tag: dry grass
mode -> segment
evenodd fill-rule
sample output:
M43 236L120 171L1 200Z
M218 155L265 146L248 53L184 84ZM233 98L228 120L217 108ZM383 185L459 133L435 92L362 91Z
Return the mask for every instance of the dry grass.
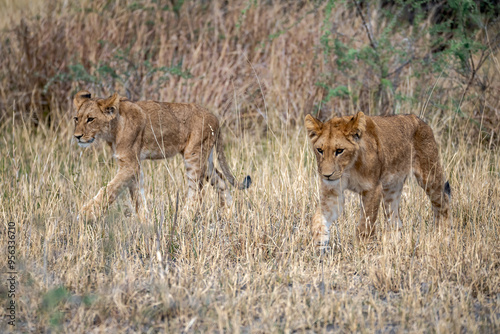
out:
M499 330L500 256L499 242L500 210L499 153L459 138L460 129L445 135L441 129L454 129L453 123L433 124L441 141L444 163L452 185L454 226L444 235L436 235L432 225L430 203L420 188L412 181L404 188L402 214L405 223L401 241L393 241L388 233L381 233L374 243L362 247L353 243L353 233L359 211L357 196L350 196L339 224L340 247L320 258L310 243L309 221L317 202L317 189L313 160L303 130L278 128L266 139L248 136L226 146L230 164L239 176L249 171L255 182L247 192L234 192L235 204L230 210L216 209L213 189L207 188L204 214L191 219L180 216L175 223L176 193L180 194L180 206L184 203L185 179L181 159L144 163L148 205L155 215L154 227L146 227L123 214L128 208L126 197L110 208L108 217L90 225L76 221L77 210L116 172L109 151L100 147L83 151L70 141L71 127L65 126L55 133L4 124L2 129L1 198L2 222L13 221L17 224L17 249L20 269L18 326L25 331L45 331L51 328L63 331L123 331L142 332L161 330L172 332L188 331L275 332L294 330L375 331L472 331L493 332ZM0 243L6 245L6 234L1 234Z
M284 17L285 7L251 7L242 15L247 3L237 3L223 13L217 1L209 7L208 22L200 11L182 12L179 18L172 12L137 10L132 15L124 9L103 10L99 2L83 1L80 7L98 6L102 11L62 15L63 9L52 17L26 23L47 28L30 30L49 40L58 33L64 41L59 48L51 45L32 47L35 60L53 52L54 67L42 72L40 62L27 63L13 44L12 54L20 57L0 60L19 83L16 98L11 96L13 78L1 76L0 94L3 98L0 146L0 218L5 228L8 221L16 222L19 281L17 330L28 332L255 332L327 331L342 332L498 332L500 328L500 153L469 133L472 125L430 104L425 114L440 144L443 162L452 187L454 226L440 236L433 228L430 202L412 179L404 188L401 214L404 224L401 240L395 240L383 227L374 242L360 246L353 242L354 229L359 213L358 196L350 195L338 226L340 244L322 257L313 247L308 224L319 200L314 158L309 148L301 122L302 113L320 100L314 84L322 70L314 67L311 50L319 38L318 17L306 16L291 34L285 34L260 49L253 48L275 31L273 17ZM181 159L144 163L147 204L154 217L151 227L142 225L133 217L126 217L129 205L126 193L109 209L108 216L90 225L75 219L84 202L117 172L109 150L99 145L83 151L73 143L68 93L80 83L63 81L54 84L52 94L43 95L43 81L68 64L67 52L95 63L104 58L121 71L111 43L96 45L97 39L131 42L135 61L143 66L143 49L152 40L159 40L154 66L168 66L183 58L183 70L190 69L192 80L173 76L159 88L139 68L127 87L117 81L88 87L99 94L127 88L137 97L196 102L207 105L227 123L223 130L229 164L240 179L249 172L255 183L245 192L233 191L235 205L228 209L216 208L214 191L207 186L203 214L192 218L176 215L177 193L182 208L187 187ZM25 97L28 109L36 113L36 99L42 99L53 117L50 127L41 123L36 128L23 117L14 117ZM146 30L148 14L165 20L133 41L127 32ZM356 108L355 101L332 101L347 114ZM418 83L409 79L399 88L411 95ZM422 107L403 103L398 110L402 113L414 112ZM36 69L41 73L30 87L27 77ZM2 229L0 243L2 250L7 244L7 234ZM5 290L0 290L0 302L3 307L8 301ZM0 269L6 271L5 255L1 256ZM11 328L2 321L0 332ZM305 12L297 10L297 19Z

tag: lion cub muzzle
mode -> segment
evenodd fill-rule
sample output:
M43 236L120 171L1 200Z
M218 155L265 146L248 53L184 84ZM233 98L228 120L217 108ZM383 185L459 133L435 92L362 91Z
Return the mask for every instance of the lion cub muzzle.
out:
M85 147L83 148L90 146L95 140L95 138L94 137L90 137L92 138L85 140L86 139L82 139L83 135L76 135L74 136L77 142L80 147Z
M330 181L332 182L337 181L341 178L342 174L342 172L340 171L335 171L329 174L326 174L322 173L321 176L325 181Z

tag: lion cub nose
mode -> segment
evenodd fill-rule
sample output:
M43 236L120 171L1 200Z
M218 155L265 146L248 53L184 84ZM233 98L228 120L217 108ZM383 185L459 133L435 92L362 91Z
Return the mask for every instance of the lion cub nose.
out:
M81 137L83 137L83 135L75 135L75 138L78 140L80 140Z

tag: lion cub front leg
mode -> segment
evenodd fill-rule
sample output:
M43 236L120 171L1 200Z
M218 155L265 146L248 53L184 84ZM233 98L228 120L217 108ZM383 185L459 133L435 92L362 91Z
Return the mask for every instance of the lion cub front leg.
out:
M97 199L95 198L99 196L99 192L94 198L89 201L82 207L81 212L78 216L77 220L78 219L82 218L85 220L96 220L100 215L100 208L95 204L96 200Z
M207 162L209 153L211 149L209 142L193 138L193 140L186 148L183 154L186 171L188 190L186 203L183 212L190 213L197 212L200 208L202 201L202 191L207 170Z
M129 186L140 172L140 166L137 164L131 166L124 164L126 166L120 166L117 174L108 184L108 185L100 189L98 193L94 198L84 205L82 209L82 215L86 219L97 219L106 208L106 207L114 202L124 188Z
M112 196L114 195L108 193L113 190L109 188L109 183L108 186L102 187L99 191L96 196L95 196L84 205L81 211L81 215L87 220L95 220L100 217L106 208L107 204L112 202L116 196ZM108 199L113 199L111 201Z
M314 241L320 248L320 250L325 250L329 242L331 225L336 221L341 214L343 209L344 199L342 188L334 188L326 186L322 186L320 200L320 204L312 220L312 229Z
M375 188L361 193L361 215L359 223L356 229L357 239L359 241L366 240L370 238L375 234L376 226L375 224L377 219L378 213L379 208L382 195L382 185L378 184Z

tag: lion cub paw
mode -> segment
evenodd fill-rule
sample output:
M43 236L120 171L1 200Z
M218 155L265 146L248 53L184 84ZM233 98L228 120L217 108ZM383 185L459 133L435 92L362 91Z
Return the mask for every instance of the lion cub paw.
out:
M77 220L90 221L94 221L98 219L100 215L99 214L101 210L100 209L98 205L97 205L93 200L84 205L84 206L81 210L80 214L77 216Z
M375 236L375 234L376 230L374 225L364 224L366 223L360 223L356 228L356 238L358 243L361 242L361 243L371 241Z
M325 228L319 230L314 232L313 239L315 244L318 248L322 254L330 250L331 248L329 245L330 238L329 233Z

